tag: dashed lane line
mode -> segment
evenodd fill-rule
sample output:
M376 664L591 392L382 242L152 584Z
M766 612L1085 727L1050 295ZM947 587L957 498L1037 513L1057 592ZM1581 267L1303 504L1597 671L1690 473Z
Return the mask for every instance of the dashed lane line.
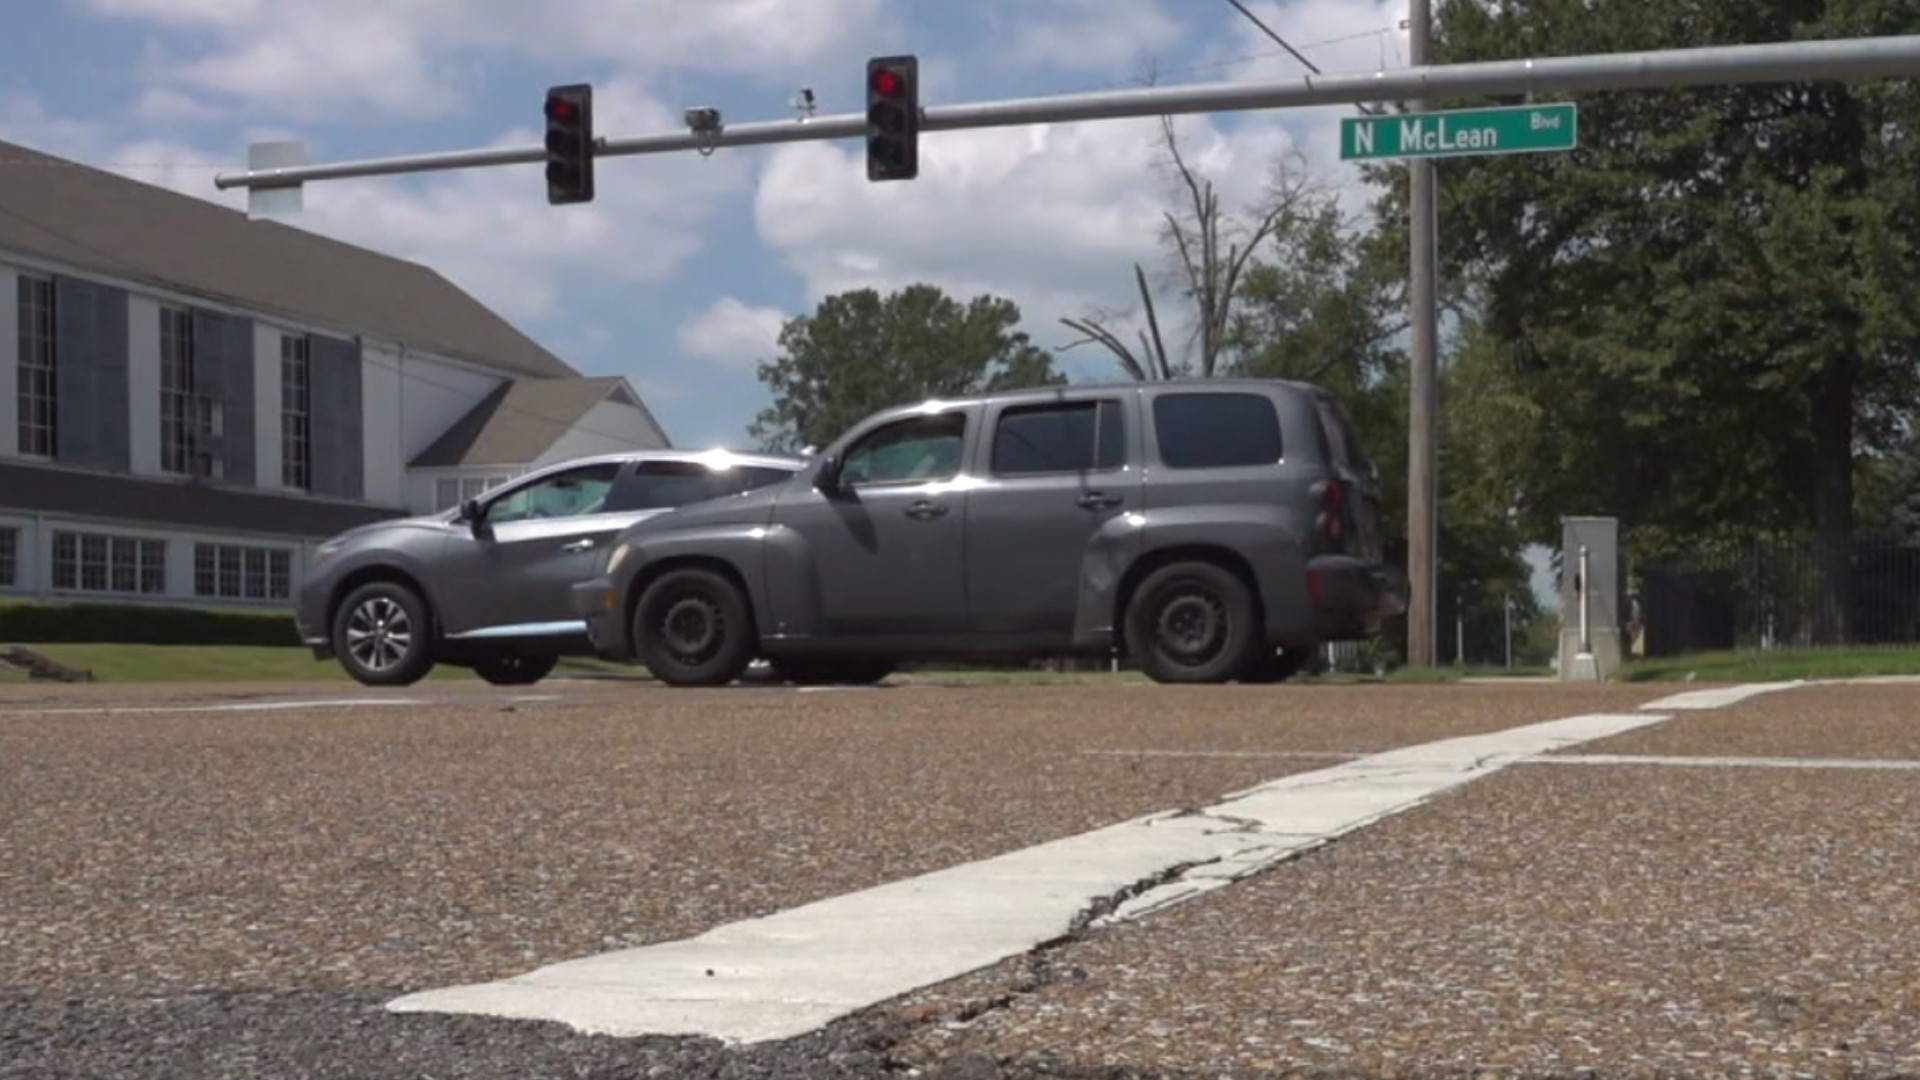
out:
M1607 766L1657 766L1713 768L1856 769L1865 770L1920 770L1920 760L1898 759L1823 757L1698 756L1678 755L1562 754L1550 754L1526 758L1525 764L1565 764Z

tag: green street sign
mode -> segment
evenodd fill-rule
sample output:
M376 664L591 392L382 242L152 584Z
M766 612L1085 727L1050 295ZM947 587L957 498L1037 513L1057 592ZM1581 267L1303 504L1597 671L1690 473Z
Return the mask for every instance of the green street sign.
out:
M1341 160L1349 160L1526 153L1571 150L1578 144L1577 106L1572 103L1453 110L1413 114L1343 118L1341 122Z

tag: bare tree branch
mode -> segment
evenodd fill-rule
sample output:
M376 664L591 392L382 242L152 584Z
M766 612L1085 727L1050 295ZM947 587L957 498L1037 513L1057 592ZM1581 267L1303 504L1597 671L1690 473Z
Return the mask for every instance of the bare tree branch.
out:
M1055 351L1064 352L1081 345L1098 344L1107 349L1127 372L1130 377L1138 381L1146 381L1149 377L1147 370L1129 347L1113 333L1089 319L1061 318L1061 322L1068 327L1084 335L1083 339L1062 346Z
M1135 266L1137 284L1142 300L1148 325L1152 335L1152 355L1156 362L1162 379L1170 379L1172 375L1171 367L1159 326L1156 308L1147 283L1144 268L1137 262Z

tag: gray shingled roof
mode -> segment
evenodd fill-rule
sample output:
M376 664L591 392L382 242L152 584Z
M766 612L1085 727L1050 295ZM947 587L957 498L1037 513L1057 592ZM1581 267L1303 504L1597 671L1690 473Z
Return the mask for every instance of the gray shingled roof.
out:
M595 406L610 397L638 408L662 435L662 447L666 445L664 431L620 377L579 377L563 379L519 379L499 386L410 463L411 468L444 468L462 466L522 465L536 460Z
M107 275L158 285L348 333L362 333L534 377L568 377L579 373L435 271L423 265L376 253L273 221L251 219L239 211L0 140L0 250L14 250Z
M148 479L6 462L0 464L0 487L7 510L153 523L184 529L237 530L307 538L329 537L348 528L405 515L403 510L237 490L192 483L158 483Z

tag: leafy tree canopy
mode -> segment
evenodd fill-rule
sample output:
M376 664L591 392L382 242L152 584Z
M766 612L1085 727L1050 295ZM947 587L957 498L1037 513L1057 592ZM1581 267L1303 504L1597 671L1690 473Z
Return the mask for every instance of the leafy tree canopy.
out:
M1816 529L1828 543L1843 543L1852 530L1856 455L1886 446L1913 408L1920 329L1920 93L1909 80L1572 94L1581 106L1582 147L1571 153L1453 159L1440 163L1442 273L1469 292L1486 319L1481 391L1505 402L1503 420L1488 433L1528 535L1551 543L1563 513L1618 514L1642 550L1680 546L1716 536ZM1732 5L1714 0L1449 0L1434 49L1441 62L1909 32L1920 20L1920 0L1756 0ZM1401 229L1406 195L1395 170L1374 171L1389 186L1385 221ZM1450 99L1436 107L1493 103Z
M851 425L874 411L931 397L956 396L998 389L1060 384L1066 380L1053 369L1051 356L1016 328L1021 316L1016 303L985 294L963 305L932 285L916 284L884 296L869 287L826 297L812 315L793 318L781 330L778 357L758 365L758 378L772 393L773 403L758 414L749 434L767 449L786 451L829 443Z

